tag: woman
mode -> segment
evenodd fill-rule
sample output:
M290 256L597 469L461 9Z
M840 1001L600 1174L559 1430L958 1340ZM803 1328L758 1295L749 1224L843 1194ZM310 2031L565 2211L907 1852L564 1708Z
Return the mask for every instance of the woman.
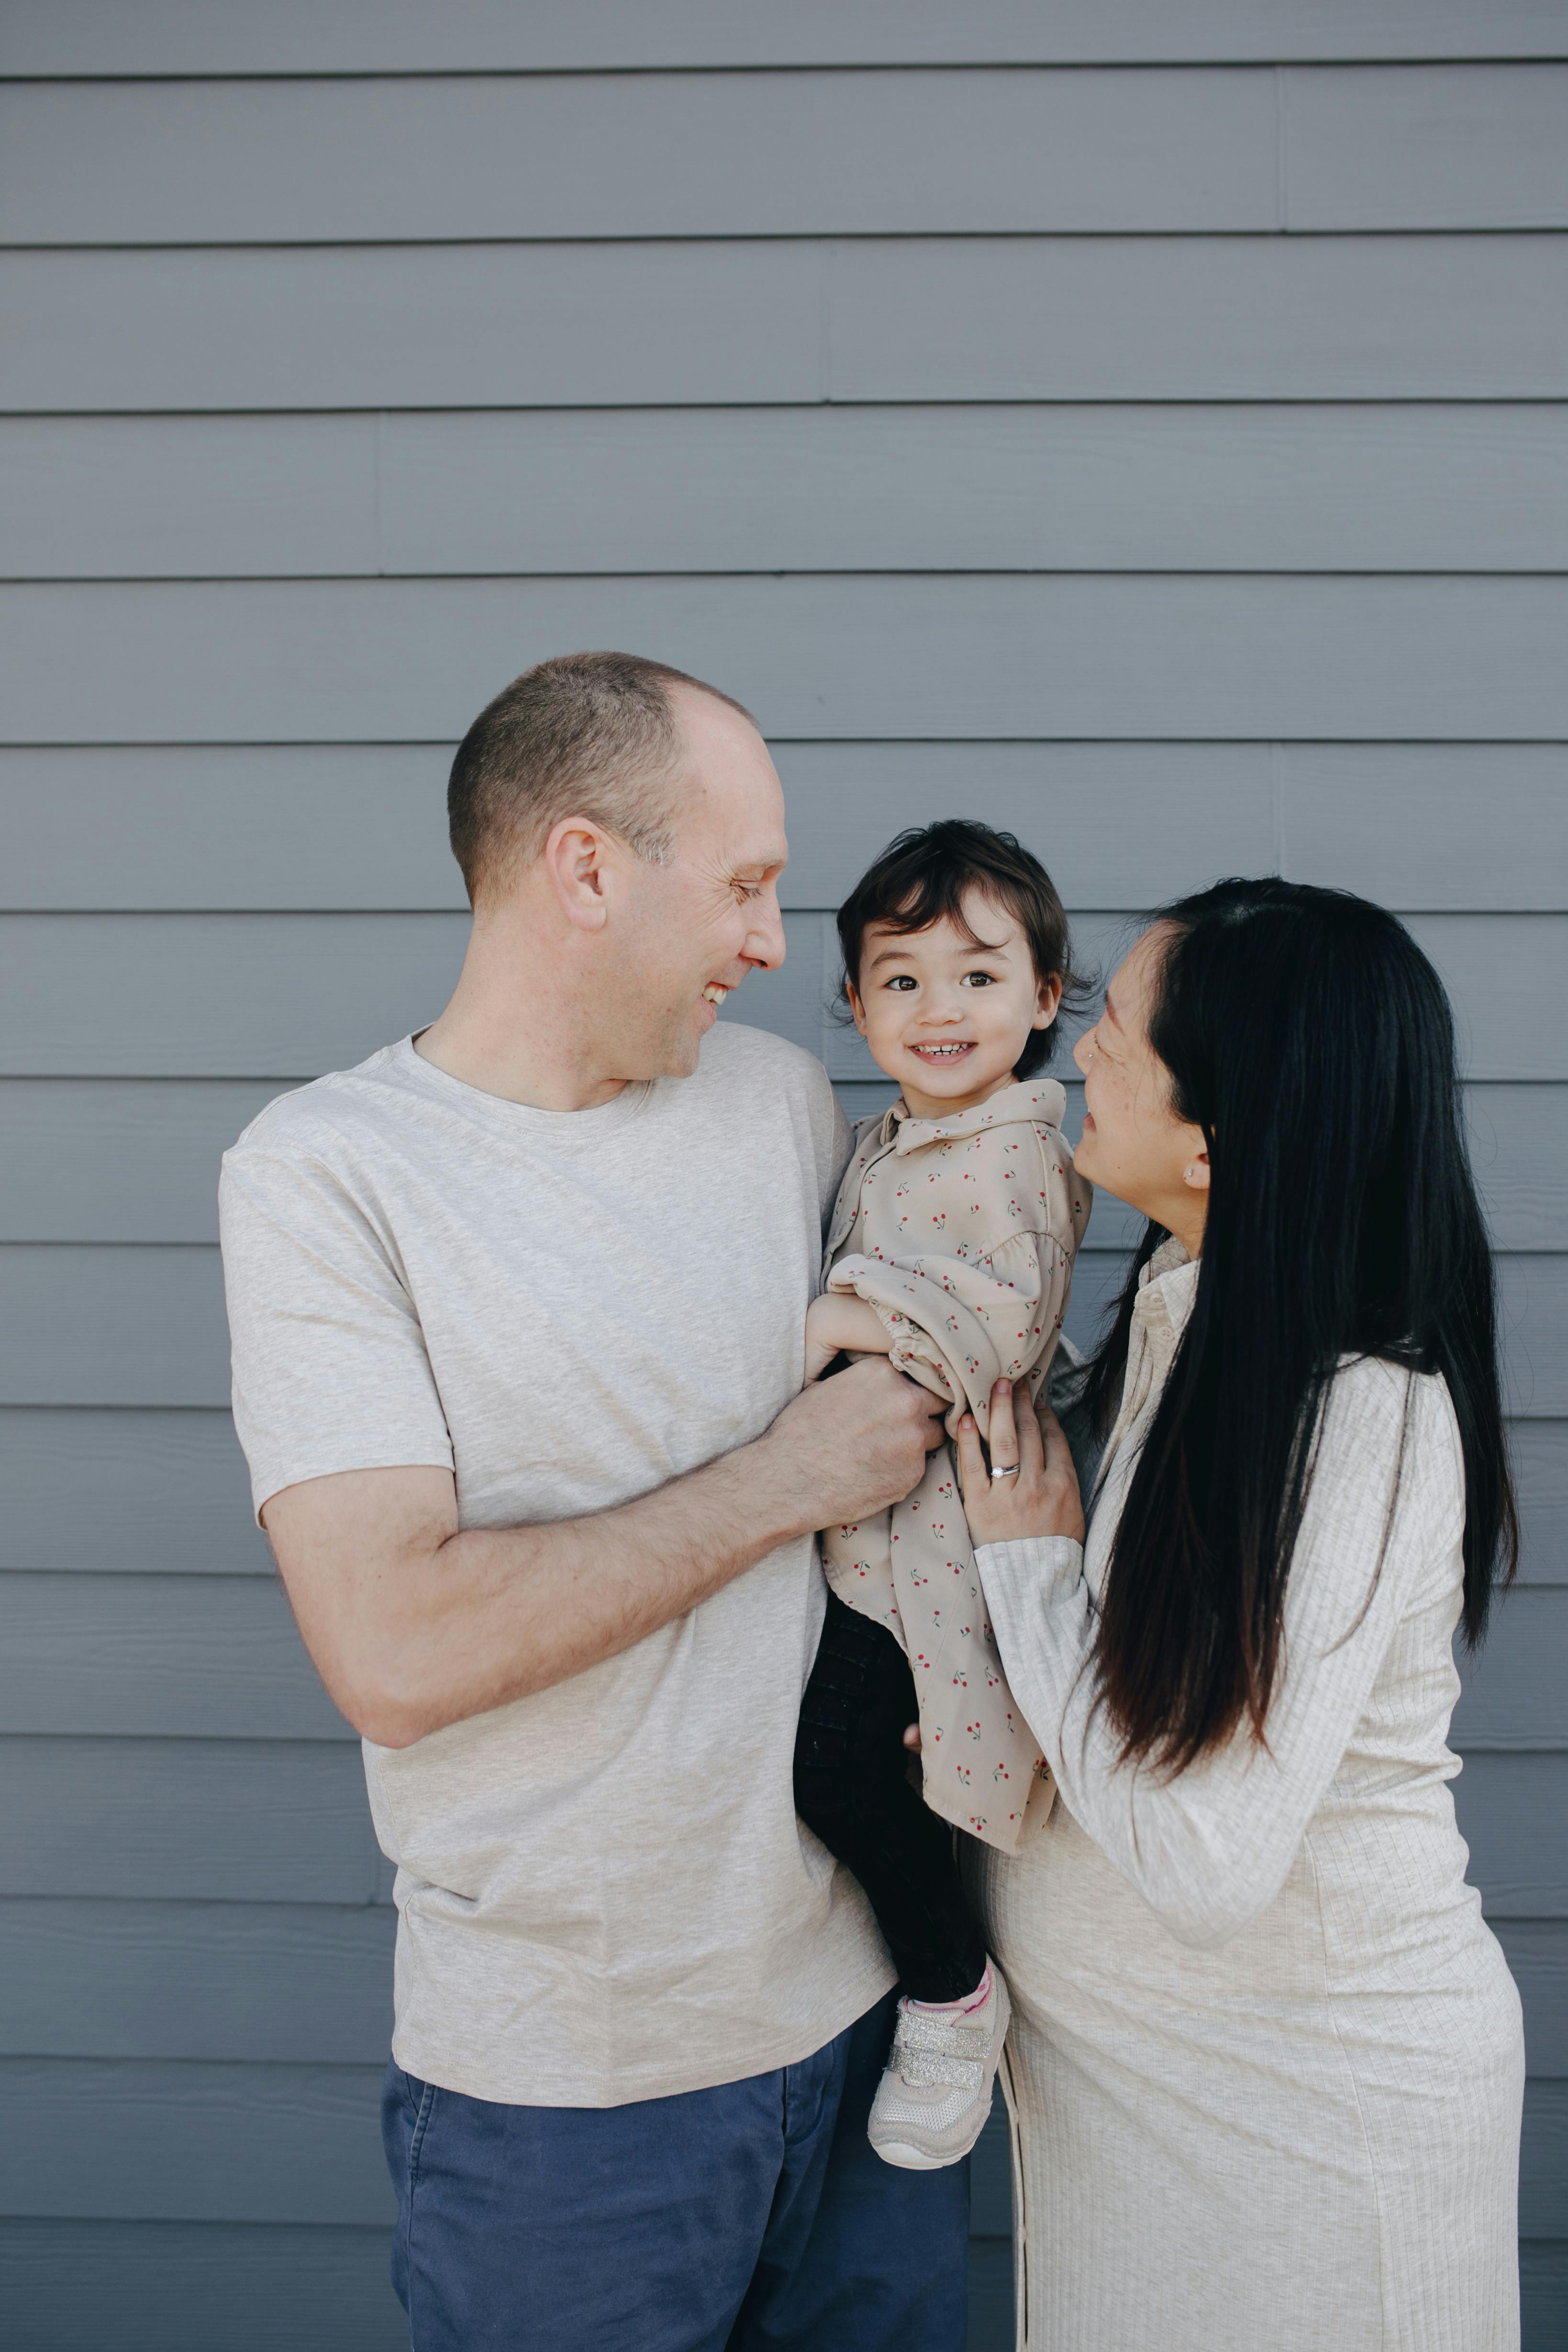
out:
M1518 2344L1515 2197L1523 2063L1519 1999L1471 1889L1450 1799L1454 1629L1479 1641L1499 1563L1511 1574L1516 1537L1500 1409L1490 1265L1462 1139L1449 1008L1434 971L1394 918L1350 896L1270 880L1226 883L1166 909L1115 974L1102 1021L1078 1048L1088 1107L1078 1169L1148 1216L1148 1231L1088 1392L1108 1435L1087 1539L1061 1429L993 1407L989 1475L972 1423L961 1434L966 1507L1006 1674L1059 1781L1060 1801L1037 1843L1014 1856L976 1852L976 1893L1015 1999L1010 2064L1019 2201L1020 2341L1042 2352L1500 2352Z

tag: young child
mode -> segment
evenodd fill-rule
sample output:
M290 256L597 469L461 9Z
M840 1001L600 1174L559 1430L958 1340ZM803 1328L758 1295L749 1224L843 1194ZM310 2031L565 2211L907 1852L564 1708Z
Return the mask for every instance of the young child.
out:
M949 1404L948 1437L967 1410L986 1435L992 1383L1006 1377L1039 1394L1055 1349L1091 1200L1060 1129L1066 1101L1060 1083L1040 1077L1071 966L1067 919L1049 875L1012 836L967 820L949 820L899 836L862 877L837 917L851 1011L879 1066L901 1085L901 1100L860 1126L828 1234L826 1288L808 1313L806 1379L817 1379L841 1352L880 1352ZM967 2154L985 2122L1009 2013L1008 1993L964 1899L950 1824L1009 1852L1042 1823L1055 1794L1040 1752L1011 1697L985 1612L949 1444L941 1446L915 1493L874 1521L825 1531L828 1619L803 1701L794 1772L799 1814L862 1883L903 1980L894 2042L870 2119L871 2141L889 2163L934 2169ZM924 1800L912 1784L904 1732L918 1716Z

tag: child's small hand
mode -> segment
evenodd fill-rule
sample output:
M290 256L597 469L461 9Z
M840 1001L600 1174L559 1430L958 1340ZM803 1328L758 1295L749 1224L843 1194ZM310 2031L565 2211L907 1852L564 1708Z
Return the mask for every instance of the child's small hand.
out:
M807 1386L818 1379L840 1352L887 1354L891 1345L880 1318L867 1303L850 1294L828 1292L813 1299L808 1310L805 1328L806 1351L804 1380Z

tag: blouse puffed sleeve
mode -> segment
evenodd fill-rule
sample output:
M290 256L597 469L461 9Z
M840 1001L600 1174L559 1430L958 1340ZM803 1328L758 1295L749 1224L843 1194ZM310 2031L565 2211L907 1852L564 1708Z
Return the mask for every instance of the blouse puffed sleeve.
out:
M1245 1728L1174 1777L1120 1756L1120 1740L1096 1699L1092 1661L1095 1619L1079 1544L1058 1538L977 1547L977 1562L1008 1680L1073 1817L1179 1941L1197 1948L1217 1947L1257 1919L1279 1893L1363 1715L1401 1619L1417 1600L1433 1606L1446 1592L1458 1616L1464 1504L1462 1462L1452 1409L1442 1381L1367 1360L1343 1370L1331 1388L1312 1486L1286 1591L1283 1657L1260 1746Z

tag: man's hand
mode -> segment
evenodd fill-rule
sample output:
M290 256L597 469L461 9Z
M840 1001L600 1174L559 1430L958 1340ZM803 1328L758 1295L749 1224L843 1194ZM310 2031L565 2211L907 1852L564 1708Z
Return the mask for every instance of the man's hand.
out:
M824 1385L806 1388L749 1453L767 1465L767 1478L781 1480L785 1493L794 1496L800 1531L858 1522L902 1499L920 1483L926 1455L943 1443L944 1402L879 1360L870 1359L853 1365Z

